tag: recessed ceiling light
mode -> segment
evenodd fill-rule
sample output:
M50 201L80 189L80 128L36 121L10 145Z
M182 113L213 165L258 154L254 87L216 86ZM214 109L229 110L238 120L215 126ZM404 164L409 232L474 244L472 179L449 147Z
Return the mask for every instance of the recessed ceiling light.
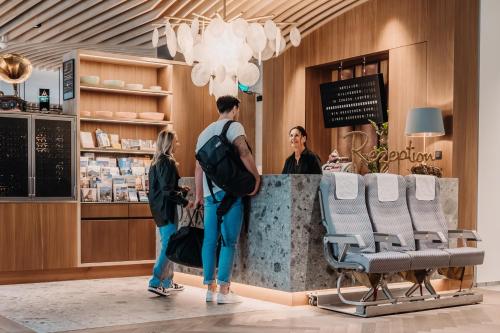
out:
M41 23L39 23L35 25L34 24L33 28L39 28L43 25Z

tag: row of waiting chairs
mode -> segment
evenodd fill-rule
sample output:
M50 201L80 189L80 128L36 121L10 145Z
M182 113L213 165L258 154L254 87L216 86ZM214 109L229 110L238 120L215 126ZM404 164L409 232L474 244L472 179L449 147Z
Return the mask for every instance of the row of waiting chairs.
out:
M463 230L448 230L447 224L439 199L439 180L432 176L411 175L404 177L399 175L383 174L369 174L364 176L345 173L336 173L322 176L320 189L323 223L327 231L324 240L325 256L331 266L340 273L337 282L339 296L344 303L355 305L374 305L398 301L397 297L393 296L387 282L390 276L397 274L414 283L406 292L404 298L439 298L440 296L431 285L430 278L437 271L444 274L451 268L461 268L461 280L466 266L483 264L484 251L471 247L449 248L450 239L462 238L466 241L476 241L480 240L476 232ZM346 300L342 295L340 290L347 273L365 285L370 289L357 301ZM384 300L377 300L378 289L386 296ZM422 291L423 285L430 294L424 296ZM421 296L412 296L419 287Z

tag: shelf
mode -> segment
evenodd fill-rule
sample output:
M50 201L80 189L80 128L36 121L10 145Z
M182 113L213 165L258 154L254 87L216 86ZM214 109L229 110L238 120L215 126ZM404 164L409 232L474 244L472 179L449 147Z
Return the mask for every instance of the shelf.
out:
M166 126L172 123L173 122L167 121L157 121L153 120L135 119L126 119L104 118L95 118L83 117L79 120L85 122L99 122L108 123L125 124L142 125L146 126L150 125L157 126Z
M85 152L102 153L113 154L134 155L154 155L154 151L134 150L115 149L95 148L80 148L80 152Z
M84 91L91 91L109 93L125 94L132 95L150 96L157 97L163 97L167 96L172 95L172 91L161 91L141 90L135 90L123 88L113 88L97 86L80 85L80 89Z
M148 205L150 203L148 202L135 202L130 201L126 202L78 202L84 205L88 205L93 204L91 205L97 204L101 205L112 204L117 204L121 205L128 204L134 204L132 205L139 204L144 204Z

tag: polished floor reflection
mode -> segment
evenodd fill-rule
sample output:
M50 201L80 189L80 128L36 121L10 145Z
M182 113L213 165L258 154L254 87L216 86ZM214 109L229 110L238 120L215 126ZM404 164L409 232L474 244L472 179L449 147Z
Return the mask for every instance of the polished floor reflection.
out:
M159 332L351 332L428 332L436 333L487 332L500 332L500 287L492 287L482 290L485 296L483 304L415 313L365 319L347 316L307 306L299 307L290 307L248 299L243 304L218 306L214 304L204 304L204 290L189 287L184 291L175 296L167 298L154 297L145 291L147 277L74 281L20 285L0 286L0 332L128 332L132 333Z

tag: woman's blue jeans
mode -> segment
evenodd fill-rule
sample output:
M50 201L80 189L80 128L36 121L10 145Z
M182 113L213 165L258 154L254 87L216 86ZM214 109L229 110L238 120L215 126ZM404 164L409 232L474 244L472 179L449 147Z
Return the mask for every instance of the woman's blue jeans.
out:
M243 205L239 197L224 217L220 228L224 241L221 247L217 276L217 280L220 285L229 284L231 279L234 257L237 244L241 229L243 217ZM202 250L203 273L204 277L204 284L211 284L215 282L216 259L217 242L219 238L219 233L216 212L219 203L215 203L211 195L204 198L204 238ZM225 191L220 191L215 194L217 201L221 201L225 194Z
M164 288L168 288L171 286L173 275L173 264L166 256L166 251L168 244L168 242L172 234L176 232L178 226L174 223L169 223L169 224L162 226L158 228L160 234L161 242L161 249L159 254L156 260L153 270L153 275L149 282L149 287L158 287L163 286Z

